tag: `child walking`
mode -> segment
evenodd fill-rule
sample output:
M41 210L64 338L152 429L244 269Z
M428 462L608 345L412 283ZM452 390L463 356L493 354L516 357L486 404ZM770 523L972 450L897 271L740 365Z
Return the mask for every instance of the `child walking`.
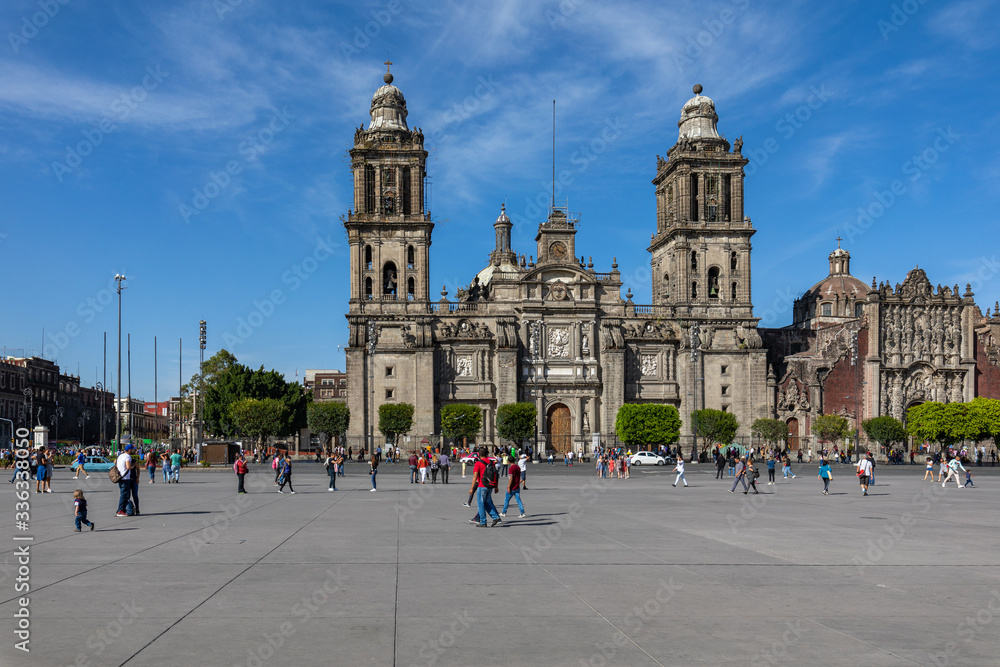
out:
M81 528L83 524L89 525L91 531L95 530L95 524L87 520L87 503L82 490L78 489L73 493L75 509L75 532L81 532Z
M965 486L968 487L974 487L972 480L973 475L970 470L966 470L966 477Z

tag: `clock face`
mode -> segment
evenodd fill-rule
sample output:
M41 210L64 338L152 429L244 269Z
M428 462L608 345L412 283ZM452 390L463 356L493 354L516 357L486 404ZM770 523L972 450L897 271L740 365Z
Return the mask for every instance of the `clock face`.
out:
M567 249L565 244L561 241L557 241L550 245L549 251L552 256L556 258L564 258L567 254Z

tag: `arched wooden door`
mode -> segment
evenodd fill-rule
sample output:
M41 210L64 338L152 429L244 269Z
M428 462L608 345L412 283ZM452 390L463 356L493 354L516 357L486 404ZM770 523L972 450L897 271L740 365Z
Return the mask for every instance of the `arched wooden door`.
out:
M571 449L571 437L572 433L571 414L569 408L563 404L556 404L549 409L547 417L548 448L558 453L565 452Z
M795 418L791 418L787 421L788 433L788 438L787 442L790 450L798 450L800 445L799 442L799 421Z

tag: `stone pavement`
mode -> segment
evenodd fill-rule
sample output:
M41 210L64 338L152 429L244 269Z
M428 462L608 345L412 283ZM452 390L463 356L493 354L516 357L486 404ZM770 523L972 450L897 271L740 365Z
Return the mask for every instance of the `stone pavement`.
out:
M298 463L294 479L296 495L277 495L269 469L248 476L249 495L237 496L233 474L185 472L179 485L140 484L142 517L114 518L117 491L101 473L75 483L66 469L56 471L53 494L31 494L30 531L15 531L13 486L4 489L0 567L0 665L244 665L554 665L1000 665L999 469L979 468L974 490L921 482L922 466L880 467L876 487L863 499L851 468L835 466L831 497L821 495L814 464L793 467L799 478L761 487L761 495L731 495L707 465L688 466L689 488L672 488L669 469L634 468L632 479L598 481L591 466L530 465L523 520L514 508L497 528L481 529L467 522L474 511L462 507L470 478L462 479L457 465L450 485L409 485L406 465L382 466L375 494L361 465L351 464L336 493L326 491L326 476L317 464ZM17 556L12 536L31 534L30 656L15 649ZM73 533L71 491L84 488L98 531Z

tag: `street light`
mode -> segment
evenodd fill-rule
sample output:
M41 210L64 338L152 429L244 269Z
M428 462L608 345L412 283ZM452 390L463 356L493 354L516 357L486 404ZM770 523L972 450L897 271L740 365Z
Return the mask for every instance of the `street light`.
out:
M50 422L55 428L55 440L58 445L58 433L59 419L64 416L65 412L64 408L60 406L56 408L54 412L50 417Z
M534 320L529 323L529 328L530 334L529 341L531 361L532 383L532 394L536 407L534 446L534 450L532 458L539 455L538 449L539 429L539 420L541 412L538 408L539 403L538 396L538 375L537 366L540 359L540 321Z
M121 406L120 402L121 390L121 344L122 292L123 288L122 284L126 279L125 275L116 274L114 278L117 284L118 306L118 336L117 369L116 416L116 445L119 451L122 451L121 442Z
M105 416L104 412L105 406L105 386L100 382L96 382L96 388L99 392L99 398L100 402L99 406L100 432L100 441L102 445L105 440Z
M198 420L199 428L199 439L204 442L204 392L203 388L204 362L204 352L206 348L207 336L207 325L205 320L200 320L199 325L199 339L200 355L199 378L199 412L200 416Z
M85 447L85 424L90 418L92 414L90 410L85 410L82 414L82 416L78 418L78 424L81 428L81 448Z
M692 424L693 430L692 463L697 459L697 421L694 417L694 412L697 412L698 384L699 376L698 353L701 342L700 339L700 326L698 322L693 322L690 327L691 345L691 357L693 372L692 405Z
M370 371L369 374L370 399L369 422L369 443L368 454L374 452L374 413L375 409L374 384L374 354L377 342L378 328L374 321L369 320L367 328L367 347Z
M28 387L23 389L22 393L24 394L26 403L29 403L29 407L27 419L28 425L31 426L30 422L34 413L33 406L33 389L30 387Z

